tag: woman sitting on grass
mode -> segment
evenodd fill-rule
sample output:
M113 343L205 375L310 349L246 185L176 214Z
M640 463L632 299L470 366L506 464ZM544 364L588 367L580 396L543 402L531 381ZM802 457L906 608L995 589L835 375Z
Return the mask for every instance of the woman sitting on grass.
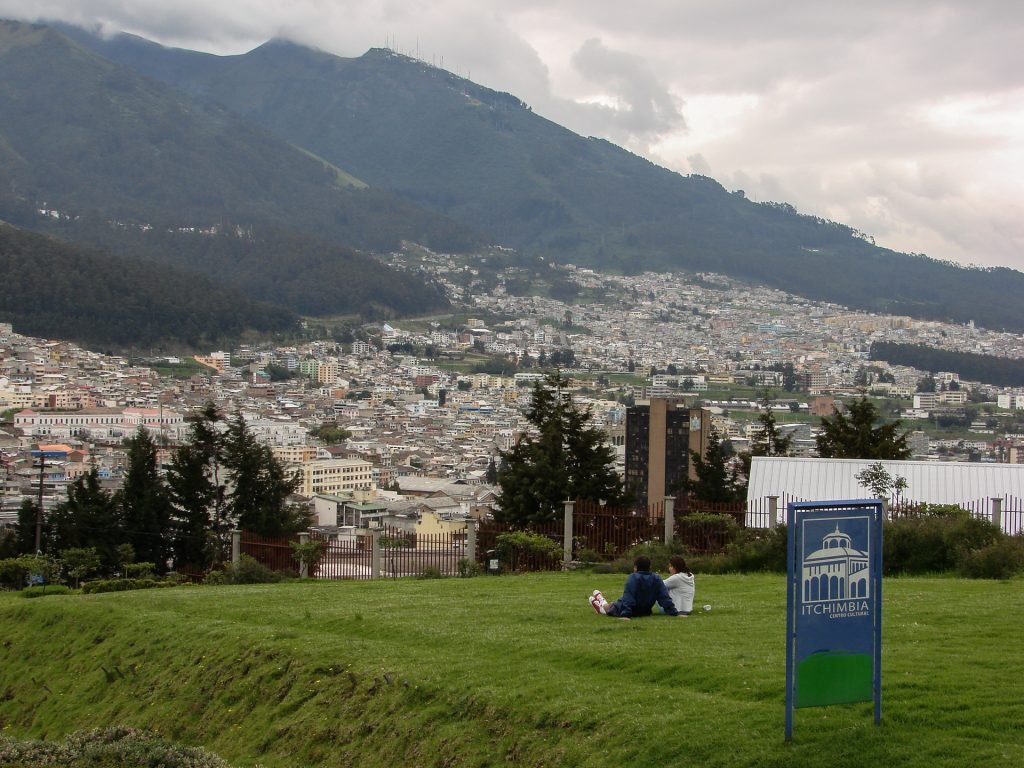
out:
M690 615L693 609L693 604L695 593L695 582L693 574L689 570L683 557L675 554L669 560L668 568L670 575L664 582L670 597L679 615L684 616Z

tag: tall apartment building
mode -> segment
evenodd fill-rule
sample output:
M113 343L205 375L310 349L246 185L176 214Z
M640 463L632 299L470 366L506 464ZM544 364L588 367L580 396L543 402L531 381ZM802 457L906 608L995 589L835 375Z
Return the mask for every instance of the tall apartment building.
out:
M648 401L639 401L626 411L625 442L625 484L636 493L638 505L645 507L663 501L666 496L679 495L676 487L681 480L688 477L695 479L689 452L694 451L703 457L711 427L710 413L700 408L689 408L671 399L655 398Z

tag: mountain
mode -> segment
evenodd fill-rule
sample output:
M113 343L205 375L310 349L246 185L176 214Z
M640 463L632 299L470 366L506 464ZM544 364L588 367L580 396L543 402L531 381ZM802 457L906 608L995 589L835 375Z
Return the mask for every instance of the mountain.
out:
M405 239L441 249L467 249L479 241L467 227L384 191L373 190L347 172L256 127L220 107L198 103L175 88L143 76L78 45L56 29L0 21L0 191L0 219L122 255L154 260L200 272L252 296L310 314L427 312L448 306L442 292L416 275L394 271L365 253L397 249Z
M865 236L842 224L803 215L784 203L758 204L704 176L681 176L602 140L581 137L539 116L514 95L489 89L417 60L377 48L357 58L342 58L283 41L272 41L240 56L219 56L166 48L128 35L103 39L78 30L65 30L77 43L51 29L31 28L38 49L30 59L21 51L6 58L0 35L0 82L15 92L0 107L17 111L16 127L0 126L0 196L8 188L4 172L28 200L24 186L74 201L80 208L101 199L106 212L128 204L145 205L149 216L180 210L237 226L260 220L302 235L367 250L388 250L404 238L443 250L467 252L487 241L512 246L525 254L626 273L648 269L710 271L857 308L1024 331L1023 273L1006 269L971 269L875 247ZM36 142L29 158L22 147L42 120L57 121L64 152L48 141ZM153 107L130 120L123 112L128 90ZM57 101L70 88L87 95L64 104ZM51 94L38 99L32 89L44 79ZM98 151L104 162L80 156L88 146ZM106 150L118 138L131 150L128 164L122 147ZM171 169L158 158L172 156Z
M285 309L257 303L235 291L217 286L207 279L173 269L90 252L54 239L0 224L0 317L24 335L64 339L99 348L138 349L160 346L195 349L214 346L226 339L236 339L248 332L296 334L299 318Z
M1008 269L974 269L875 247L865 236L842 224L800 214L787 204L756 204L704 176L680 176L600 139L581 137L537 115L516 96L486 88L415 59L377 48L358 58L343 58L282 41L272 41L242 56L217 56L167 48L124 35L104 40L78 30L75 38L98 52L205 101L211 101L371 184L458 220L495 241L550 258L629 273L647 269L715 271L806 296L863 309L960 322L972 319L986 327L1024 330L1024 308L1014 296L1024 287L1024 274Z

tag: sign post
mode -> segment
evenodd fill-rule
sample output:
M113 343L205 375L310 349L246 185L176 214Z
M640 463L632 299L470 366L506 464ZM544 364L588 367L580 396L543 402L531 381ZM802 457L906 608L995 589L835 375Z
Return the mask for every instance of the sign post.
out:
M788 504L787 646L786 651L786 706L785 739L792 739L794 708L866 701L874 701L874 719L877 726L881 719L882 520L884 507L879 499L798 503Z

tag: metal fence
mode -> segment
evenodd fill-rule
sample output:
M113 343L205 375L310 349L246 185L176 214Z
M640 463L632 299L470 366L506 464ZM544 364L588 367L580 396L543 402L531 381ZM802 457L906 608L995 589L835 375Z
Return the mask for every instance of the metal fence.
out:
M975 517L993 522L1007 535L1024 534L1024 499L1010 495L1002 497L984 498L965 501L952 505L962 508ZM752 528L767 528L779 523L787 523L788 503L810 501L790 494L783 493L776 497L765 497L750 500L746 503L745 526ZM920 515L922 506L926 502L904 499L897 503L887 504L886 515L890 520Z
M385 527L380 538L381 575L387 577L397 577L419 575L432 573L448 576L458 575L459 563L466 555L467 534L463 531L449 533L421 534L410 533L397 529Z
M675 514L666 503L655 504L647 511L583 502L568 502L563 520L535 524L525 528L491 520L479 521L474 530L422 535L393 527L364 531L352 537L330 537L314 533L309 536L323 542L323 552L308 575L320 579L370 579L378 576L395 578L433 573L446 576L457 575L471 560L484 570L492 571L497 560L499 569L521 571L561 570L567 559L614 560L641 543L664 541L666 530L666 516ZM721 552L729 539L730 524L721 517L730 516L740 525L744 525L744 507L740 504L711 504L687 502L678 516L673 516L672 535L694 553ZM291 546L304 537L268 538L241 531L235 553L249 555L267 567L291 575L303 574ZM547 552L525 549L499 553L501 535L525 531L549 539L552 545ZM571 521L570 546L564 541Z
M329 538L313 535L324 543L324 550L322 556L314 565L310 576L321 579L369 579L373 576L372 545L370 536L346 538Z
M299 564L294 557L290 543L298 541L298 537L266 537L247 531L241 531L239 545L239 553L247 555L253 558L258 562L272 570L296 576L299 574Z

